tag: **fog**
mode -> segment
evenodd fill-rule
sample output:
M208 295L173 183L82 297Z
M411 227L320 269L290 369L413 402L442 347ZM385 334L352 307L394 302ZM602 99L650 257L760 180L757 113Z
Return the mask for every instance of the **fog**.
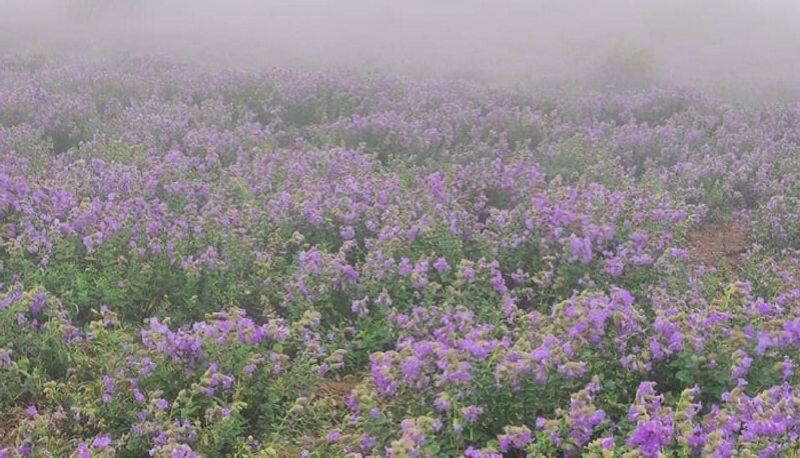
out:
M546 84L629 88L657 84L698 86L721 94L755 94L796 97L800 83L800 0L493 0L0 0L0 54L67 54L114 55L133 53L174 54L209 65L242 66L344 67L364 71L391 71L421 76L456 77L516 84Z

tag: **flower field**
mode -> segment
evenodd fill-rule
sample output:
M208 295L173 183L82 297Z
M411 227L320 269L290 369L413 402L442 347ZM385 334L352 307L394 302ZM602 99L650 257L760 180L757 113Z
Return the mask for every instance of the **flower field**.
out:
M41 456L511 457L526 456L791 456L800 436L800 318L800 105L727 103L690 90L664 89L609 93L508 89L475 83L324 71L207 69L165 58L148 57L110 60L3 60L0 76L0 457Z

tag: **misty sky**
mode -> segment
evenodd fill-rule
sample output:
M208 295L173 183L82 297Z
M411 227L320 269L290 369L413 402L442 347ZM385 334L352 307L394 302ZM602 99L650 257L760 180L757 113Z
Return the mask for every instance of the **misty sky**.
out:
M512 82L567 82L590 81L610 56L635 55L646 60L657 80L671 84L691 84L742 89L796 87L800 76L800 0L423 0L0 0L0 50L4 52L85 52L119 54L129 52L165 52L201 59L208 64L259 66L287 65L307 67L336 66L408 72L418 74L504 80Z

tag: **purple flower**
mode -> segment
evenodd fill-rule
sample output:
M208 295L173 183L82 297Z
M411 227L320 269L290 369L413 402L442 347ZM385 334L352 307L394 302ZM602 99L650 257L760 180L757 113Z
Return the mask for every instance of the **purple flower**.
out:
M369 314L369 310L368 305L369 297L365 297L359 300L353 300L351 303L351 308L352 312L356 313L360 317L365 317Z
M38 292L31 301L30 307L31 313L35 315L40 313L44 308L46 304L45 301L45 296L43 292Z
M638 448L646 457L654 457L659 455L662 447L668 445L671 439L672 433L672 429L663 425L659 420L651 420L640 424L628 439L628 445Z
M359 442L362 450L367 451L371 450L377 443L377 437L366 434L363 434L360 438Z
M92 446L101 449L106 449L111 443L111 438L108 436L102 436L95 438L92 443Z
M18 447L17 451L21 456L26 457L31 456L33 452L33 444L29 442L25 442L24 444L19 447Z
M340 233L341 237L345 240L351 240L353 239L355 235L355 231L352 227L348 226L341 228Z
M444 272L450 269L450 266L444 258L440 257L434 262L433 267L440 273Z
M78 458L92 458L92 454L88 446L82 441L78 443L78 445L75 452Z
M591 240L587 237L579 237L574 234L572 234L569 239L569 247L572 258L578 260L584 264L588 264L593 259Z
M468 280L473 280L475 277L476 273L473 268L472 268L468 266L462 270L461 275Z
M483 414L484 410L481 406L470 405L462 409L462 413L465 419L469 422L473 423Z
M449 410L451 406L451 402L447 393L441 393L434 399L434 406L437 410L441 412L445 412Z

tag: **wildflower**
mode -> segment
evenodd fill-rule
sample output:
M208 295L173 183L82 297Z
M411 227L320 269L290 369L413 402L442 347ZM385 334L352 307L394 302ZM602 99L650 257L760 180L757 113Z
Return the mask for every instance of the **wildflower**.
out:
M360 317L366 317L369 313L369 309L367 305L369 300L369 296L365 296L365 297L359 300L353 300L351 303L351 308L352 312L356 313Z
M483 414L484 410L483 408L475 405L471 405L462 409L462 413L464 417L468 422L473 423Z
M340 229L340 234L343 240L351 240L353 239L355 235L355 231L352 227L348 226L347 226Z
M671 441L672 429L667 427L657 420L651 420L640 424L632 434L628 440L628 444L639 449L646 457L654 457L660 455L661 447L665 446Z
M100 449L104 449L108 448L111 442L111 438L108 436L102 436L95 438L93 442L92 441L92 446L97 448Z
M450 269L450 266L444 258L440 257L434 262L433 266L437 271L437 272L441 273L446 271Z
M588 237L579 237L574 234L572 234L569 239L569 248L571 253L572 259L578 260L584 264L588 264L593 259L591 241Z
M472 267L467 266L462 269L461 274L464 278L468 280L472 280L476 277L476 273Z
M532 441L531 431L526 426L519 427L507 426L503 429L505 433L498 437L498 441L501 451L505 453L514 448L522 450L528 444Z
M90 450L88 446L82 441L81 440L76 448L75 454L76 458L92 458L92 455Z
M441 412L445 412L449 410L451 406L449 395L446 393L441 393L434 399L434 406L437 410Z
M377 438L374 436L366 434L362 434L359 441L362 450L367 451L372 449L377 443Z

